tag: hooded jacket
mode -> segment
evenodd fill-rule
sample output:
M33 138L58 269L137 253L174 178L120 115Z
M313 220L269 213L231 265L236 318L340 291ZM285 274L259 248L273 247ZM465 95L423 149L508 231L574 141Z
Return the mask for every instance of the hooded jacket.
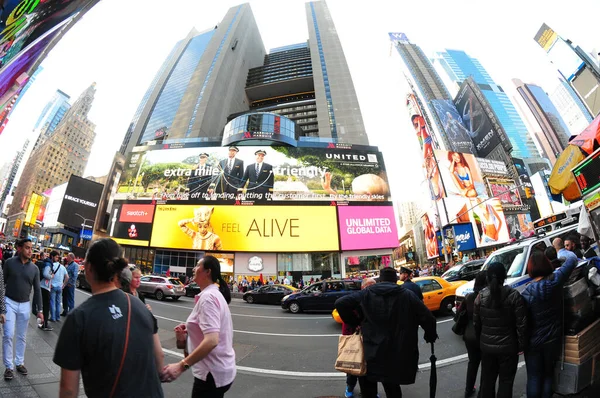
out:
M538 281L533 282L529 284L522 294L528 310L529 332L529 338L528 349L536 349L545 343L559 340L562 324L561 320L562 288L579 262L573 257L568 257L562 266L554 271L552 274Z
M480 340L481 353L497 355L516 355L524 350L526 344L527 322L527 310L523 299L518 291L504 284L501 290L501 308L493 308L491 292L489 288L482 289L475 300L473 323L476 333Z
M425 341L434 342L437 338L435 318L422 302L410 291L394 283L386 282L380 282L361 291L341 297L336 301L335 306L343 321L351 325L360 325L362 330L364 351L367 364L367 377L371 380L393 384L414 384L418 367L419 352L418 347L418 325L425 329Z

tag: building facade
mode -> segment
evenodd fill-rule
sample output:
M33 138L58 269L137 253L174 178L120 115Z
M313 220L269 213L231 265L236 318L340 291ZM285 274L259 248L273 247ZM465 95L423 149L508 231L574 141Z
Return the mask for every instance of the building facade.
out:
M593 119L591 114L578 96L568 82L561 78L560 77L559 83L549 96L552 102L556 107L562 118L565 122L568 128L570 135L576 135L580 133L590 124Z
M53 133L60 122L68 110L72 106L69 102L70 96L58 89L57 91L52 99L44 108L34 127L34 131L39 131L39 135L33 147L33 151L37 150Z
M88 161L93 143L95 139L95 124L88 119L88 114L91 108L96 90L94 82L79 97L67 112L56 128L54 133L36 150L32 151L26 163L16 188L13 203L8 214L8 228L15 228L21 231L19 236L27 236L36 225L24 225L24 212L28 209L30 200L34 194L40 195L48 189L67 182L72 174L82 176Z
M460 50L447 50L436 54L437 63L442 67L437 70L442 71L447 75L448 80L459 86L470 76L478 85L483 94L497 116L512 145L512 155L521 158L539 158L539 153L526 127L510 99L501 86L497 85L485 69L477 59L470 56L465 52Z
M11 194L16 177L22 161L29 145L29 140L26 140L21 151L17 152L17 153L11 164L10 169L8 173L5 177L6 181L2 183L2 191L0 191L0 214L5 214L5 209L9 203L12 203L12 199Z

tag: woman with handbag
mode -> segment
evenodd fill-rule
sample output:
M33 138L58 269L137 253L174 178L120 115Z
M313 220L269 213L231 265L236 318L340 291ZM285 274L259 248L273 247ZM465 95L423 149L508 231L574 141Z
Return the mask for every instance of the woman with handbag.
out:
M129 263L120 256L121 248L113 239L101 239L94 242L88 250L84 264L86 278L92 290L92 296L87 300L70 312L60 333L53 360L61 368L60 397L78 396L80 374L81 374L86 395L91 398L96 397L142 397L163 398L163 393L158 371L162 369L163 355L153 316L141 301L116 288L114 280Z
M486 287L487 283L487 274L483 271L477 274L474 285L474 291L466 295L463 301L457 311L457 322L456 326L459 330L452 329L453 331L462 333L463 339L468 355L468 363L466 376L465 393L465 398L472 396L476 392L475 383L481 359L481 355L480 342L473 325L473 320L474 302L480 291Z
M194 269L194 280L200 288L199 298L185 324L178 325L175 329L178 342L187 341L190 353L180 362L168 365L163 369L161 380L165 382L171 382L175 380L185 371L191 367L194 378L194 385L192 391L192 398L201 397L222 398L230 388L236 375L235 353L233 349L233 328L231 314L228 307L231 297L227 283L222 279L219 260L212 256L206 256L199 261Z

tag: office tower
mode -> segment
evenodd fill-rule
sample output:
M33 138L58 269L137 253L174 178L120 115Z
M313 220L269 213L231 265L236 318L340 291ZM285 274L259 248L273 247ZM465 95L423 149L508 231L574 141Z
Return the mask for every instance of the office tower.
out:
M544 22L534 37L534 39L546 53L550 61L565 80L571 86L594 117L600 114L600 90L598 89L600 85L600 68L596 61L586 52L580 47L575 45L569 40L563 38L547 25Z
M569 130L570 135L576 135L580 133L590 124L593 119L590 112L567 81L559 77L559 83L555 89L550 93L549 97L558 110L562 118L565 122Z
M40 194L48 189L61 184L67 182L72 174L82 176L88 160L95 137L95 126L87 117L92 105L96 89L93 82L79 97L66 113L52 135L36 150L31 153L24 168L15 192L15 196L9 214L8 228L13 228L17 219L22 219L27 208L29 199L33 193Z
M177 43L159 70L143 98L131 123L120 151L123 154L129 154L134 146L155 141L199 142L220 143L223 129L228 115L248 110L248 103L244 91L248 69L260 65L265 54L264 46L249 4L243 4L230 9L218 26L202 32L193 29L184 39Z
M6 205L8 196L9 196L21 163L29 144L29 140L26 140L20 152L19 150L11 163L10 170L6 176L5 175L6 181L2 185L2 189L0 192L0 214L3 214L5 205Z
M434 146L441 149L473 153L473 149L467 150L455 148L453 140L449 138L444 129L445 124L440 116L445 116L445 112L436 112L437 104L446 104L455 110L452 101L453 97L428 58L419 46L410 42L405 33L390 33L389 37L401 58L403 67L403 72L414 94L425 119L432 133Z
M34 131L39 131L39 135L33 147L33 151L37 150L52 134L68 110L71 106L69 103L70 96L58 89L51 101L47 103L43 110L34 127Z
M437 70L446 73L448 79L459 86L470 76L478 86L485 98L496 115L500 124L508 137L513 148L512 157L539 159L539 154L535 145L517 111L502 87L496 84L478 60L459 50L447 50L436 54L436 61L442 67Z
M545 91L540 86L533 84L527 84L518 79L513 79L513 82L517 88L517 91L525 102L528 108L541 128L541 134L537 137L549 160L553 163L556 161L557 154L559 154L566 148L570 136L568 128L554 105Z

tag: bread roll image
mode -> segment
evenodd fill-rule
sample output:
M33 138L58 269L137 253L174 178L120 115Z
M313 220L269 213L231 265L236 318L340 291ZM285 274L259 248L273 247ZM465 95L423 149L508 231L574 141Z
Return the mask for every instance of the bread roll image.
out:
M373 174L364 174L355 178L352 183L352 188L353 194L358 195L382 195L387 197L389 194L389 188L387 183L384 179L377 175Z

